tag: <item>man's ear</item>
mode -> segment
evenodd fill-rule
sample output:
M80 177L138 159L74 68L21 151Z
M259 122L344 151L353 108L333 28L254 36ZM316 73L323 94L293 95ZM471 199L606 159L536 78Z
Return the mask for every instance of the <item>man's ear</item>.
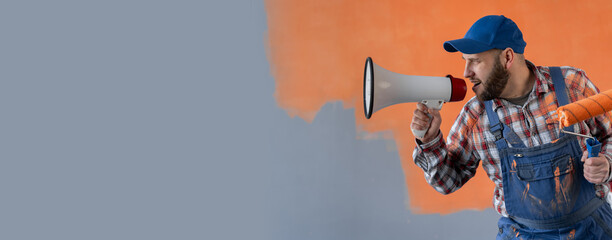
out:
M506 70L510 69L512 65L515 61L517 56L515 52L514 52L512 48L505 48L500 55L500 60L502 64Z

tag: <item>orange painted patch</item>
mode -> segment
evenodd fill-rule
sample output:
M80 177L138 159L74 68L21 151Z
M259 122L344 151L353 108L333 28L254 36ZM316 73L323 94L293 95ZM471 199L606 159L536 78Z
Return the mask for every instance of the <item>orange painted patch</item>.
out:
M321 107L328 102L339 101L347 108L355 108L356 131L375 132L390 132L397 145L405 176L411 211L418 213L439 213L446 214L465 209L484 209L492 206L493 185L482 169L478 170L477 176L459 191L445 196L436 192L425 182L422 171L412 162L412 151L415 145L409 126L415 104L401 104L376 112L369 121L364 118L362 98L363 70L366 57L371 56L376 64L395 72L412 75L443 76L450 74L461 77L464 64L460 53L451 54L444 51L441 44L445 41L462 37L473 22L484 15L503 14L514 20L521 27L527 44L525 57L538 65L569 65L583 68L600 89L612 89L612 82L607 79L608 62L606 56L612 52L612 46L608 40L612 38L612 21L608 14L612 7L612 1L535 1L521 0L512 2L480 0L453 1L449 0L436 1L372 0L351 1L347 0L265 0L268 21L267 48L272 74L276 81L275 97L279 106L287 111L290 116L312 121ZM447 103L441 112L443 119L442 131L447 134L463 103ZM473 97L473 93L469 91L467 98Z
M571 240L575 239L575 235L576 231L575 229L572 229L568 235L568 240Z

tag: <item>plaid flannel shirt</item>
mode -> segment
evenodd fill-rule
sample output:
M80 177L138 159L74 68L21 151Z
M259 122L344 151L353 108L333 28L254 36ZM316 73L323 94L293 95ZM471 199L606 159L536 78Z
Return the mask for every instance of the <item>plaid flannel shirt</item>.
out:
M413 154L414 162L424 170L426 181L440 193L447 194L453 192L463 186L467 181L473 177L480 162L488 175L495 185L493 200L494 207L502 216L507 216L504 201L500 159L495 142L495 136L489 131L490 126L483 103L473 97L464 106L451 129L446 142L440 132L436 138L427 144L418 142ZM503 99L494 99L493 108L498 115L500 120L508 126L522 139L525 146L532 147L551 142L559 137L559 123L554 115L558 106L557 100L548 67L535 66L528 60L527 65L535 75L536 79L532 90L526 103L522 106L515 105ZM602 142L602 155L612 162L612 130L610 112L574 125L574 132L594 136ZM589 80L584 71L570 67L561 67L566 82L569 101L573 102L599 93L597 87ZM609 191L608 184L596 185L596 193L598 197L604 198ZM581 147L586 150L585 141L580 141Z

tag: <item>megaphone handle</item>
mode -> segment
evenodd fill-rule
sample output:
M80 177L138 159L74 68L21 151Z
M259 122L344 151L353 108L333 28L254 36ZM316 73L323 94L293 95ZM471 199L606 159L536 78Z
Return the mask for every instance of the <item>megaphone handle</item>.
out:
M588 138L586 141L586 145L588 153L588 157L597 157L601 149L601 144L597 139L593 138Z
M415 137L421 139L423 138L428 129L420 130L415 129L411 129Z
M443 100L423 100L420 102L424 104L430 109L434 109L439 110L441 109L444 102ZM423 130L411 129L415 137L420 138L422 139L425 135L428 129L429 129L429 125L428 128L427 128ZM428 114L430 118L431 118L431 115Z

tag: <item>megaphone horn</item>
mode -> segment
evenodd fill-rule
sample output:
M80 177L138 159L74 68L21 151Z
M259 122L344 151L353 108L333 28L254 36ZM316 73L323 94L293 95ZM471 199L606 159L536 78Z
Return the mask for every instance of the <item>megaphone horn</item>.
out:
M364 109L366 118L370 119L373 113L383 108L400 103L411 102L421 102L434 109L441 109L443 103L447 102L462 101L465 97L467 90L465 80L448 75L444 77L416 76L405 75L389 71L381 67L374 63L371 57L368 57L365 64L364 77Z

